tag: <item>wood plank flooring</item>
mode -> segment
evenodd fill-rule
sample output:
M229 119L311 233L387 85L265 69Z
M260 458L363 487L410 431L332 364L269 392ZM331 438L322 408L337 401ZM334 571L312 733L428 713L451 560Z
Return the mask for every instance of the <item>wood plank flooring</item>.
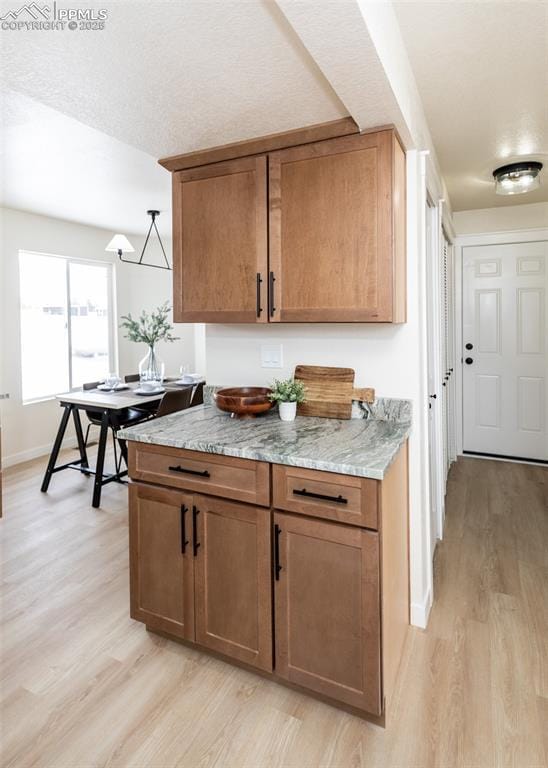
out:
M154 635L129 618L126 488L115 484L103 488L103 508L91 509L91 482L71 471L55 475L47 496L38 491L45 462L36 461L5 471L4 519L0 523L2 568L1 703L1 768L168 768L179 766L186 768L324 768L440 768L459 766L470 768L542 768L548 761L548 469L466 458L454 464L449 480L446 537L438 546L435 567L435 603L427 632L411 628L399 675L392 715L385 730L206 655Z

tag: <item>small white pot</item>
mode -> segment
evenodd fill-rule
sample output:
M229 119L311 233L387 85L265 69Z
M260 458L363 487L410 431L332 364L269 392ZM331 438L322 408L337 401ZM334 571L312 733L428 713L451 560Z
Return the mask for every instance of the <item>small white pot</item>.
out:
M279 402L279 416L282 421L291 421L295 420L296 416L297 402Z

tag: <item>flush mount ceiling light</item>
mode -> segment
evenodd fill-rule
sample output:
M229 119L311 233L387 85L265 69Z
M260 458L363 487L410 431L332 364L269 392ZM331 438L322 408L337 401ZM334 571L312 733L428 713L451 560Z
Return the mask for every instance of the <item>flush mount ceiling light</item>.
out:
M160 211L156 210L148 210L147 213L151 218L151 222L140 257L138 261L124 258L122 254L127 253L136 252L129 241L123 234L116 234L109 243L105 250L108 252L115 252L118 254L120 261L133 264L154 267L164 269L171 270L160 235L155 222L156 217L160 215ZM155 229L165 262L165 266L162 264L155 264L144 262L143 260L153 226Z
M495 188L496 194L505 195L523 194L533 190L540 186L540 180L539 175L543 166L542 163L535 161L525 161L509 164L501 167L492 172L495 180Z

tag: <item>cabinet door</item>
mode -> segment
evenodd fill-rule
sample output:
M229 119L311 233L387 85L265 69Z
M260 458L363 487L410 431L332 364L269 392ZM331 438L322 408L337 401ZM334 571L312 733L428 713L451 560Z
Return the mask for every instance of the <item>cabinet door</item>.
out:
M381 713L380 666L380 627L378 534L358 528L275 512L274 516L276 565L275 598L275 621L276 673L292 682L374 714Z
M269 209L270 281L274 280L269 312L272 321L303 322L395 321L393 306L395 279L393 236L393 156L395 141L393 131L339 138L275 152L269 156Z
M178 172L173 175L173 252L174 322L225 322L246 323L267 321L267 201L266 158L262 156L255 158L245 158Z
M246 663L265 670L272 670L272 620L270 524L270 510L202 496L196 496L194 500L198 550L195 563L196 642Z
M167 632L189 640L194 640L194 580L191 538L191 525L192 495L135 484L129 485L130 588L131 617L145 623L153 629Z

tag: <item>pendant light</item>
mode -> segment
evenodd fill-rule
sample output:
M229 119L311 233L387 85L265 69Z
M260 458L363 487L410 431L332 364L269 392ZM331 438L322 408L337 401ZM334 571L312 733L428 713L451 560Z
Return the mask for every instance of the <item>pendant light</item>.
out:
M508 195L523 194L532 191L540 186L540 172L543 166L542 163L535 161L525 161L509 164L501 167L492 172L495 180L495 193L501 195Z
M108 244L105 250L108 252L116 252L119 258L122 262L164 269L171 270L159 232L155 221L156 217L160 215L160 211L156 210L148 210L147 213L151 218L151 222L139 260L137 261L123 257L123 253L130 253L135 251L128 239L123 234L116 234ZM154 264L143 261L145 253L153 227L155 229L162 252L165 264Z

